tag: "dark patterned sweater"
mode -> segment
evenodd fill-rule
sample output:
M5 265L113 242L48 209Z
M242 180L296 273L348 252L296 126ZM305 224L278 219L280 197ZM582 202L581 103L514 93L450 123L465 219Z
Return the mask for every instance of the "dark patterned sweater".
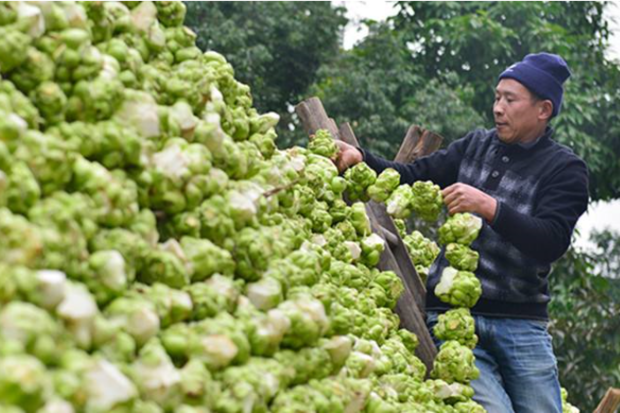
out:
M410 184L418 180L430 180L444 188L457 182L468 184L494 197L498 202L498 208L492 223L484 221L479 237L471 246L480 253L479 266L475 273L482 283L482 296L471 313L491 316L548 319L547 307L550 297L547 278L553 262L560 258L569 247L573 230L579 217L586 211L588 202L588 171L585 163L568 148L551 139L553 129L549 128L534 144L507 144L500 141L494 130L477 130L454 142L446 148L407 164L387 161L362 149L364 161L378 173L389 167L396 169L401 175L401 182ZM438 299L433 292L445 267L449 265L442 250L430 270L427 285L426 310L445 311L451 307Z

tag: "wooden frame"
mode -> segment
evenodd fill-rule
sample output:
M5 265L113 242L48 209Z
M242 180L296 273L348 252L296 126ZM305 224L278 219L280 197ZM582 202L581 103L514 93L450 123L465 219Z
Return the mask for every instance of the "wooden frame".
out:
M391 218L386 211L384 205L370 201L366 205L366 210L371 223L372 230L386 240L386 248L381 256L378 268L384 271L390 270L398 274L402 281L405 289L399 300L395 309L401 320L401 327L417 334L419 345L415 354L424 362L430 374L437 351L425 323L425 301L426 291L425 286L417 273L404 244ZM339 128L335 122L327 114L319 98L314 97L304 101L296 106L295 110L308 134L313 134L319 129L327 129L335 138L356 146L360 146L352 129L348 123L341 124ZM400 162L410 162L419 157L427 155L439 148L442 140L440 136L413 125L407 133L395 159Z

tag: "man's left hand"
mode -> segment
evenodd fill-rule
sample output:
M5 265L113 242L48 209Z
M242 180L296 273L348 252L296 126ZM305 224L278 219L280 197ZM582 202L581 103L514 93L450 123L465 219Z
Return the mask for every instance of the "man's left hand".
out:
M494 198L478 189L466 184L461 183L457 183L442 189L442 194L450 215L467 212L476 213L483 217L488 222L492 222L497 208L497 202Z

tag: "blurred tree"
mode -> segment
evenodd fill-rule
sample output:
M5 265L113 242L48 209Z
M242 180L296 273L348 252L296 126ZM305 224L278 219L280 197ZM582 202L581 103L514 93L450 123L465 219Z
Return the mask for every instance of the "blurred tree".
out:
M237 78L251 87L255 105L260 112L275 111L282 116L278 131L281 138L286 137L291 122L290 105L296 104L314 80L319 67L337 55L341 41L343 27L347 22L343 7L334 7L328 2L187 2L187 13L186 24L197 33L197 45L203 50L214 50L223 54L235 68ZM279 146L284 147L289 146L280 139Z
M558 363L561 383L569 390L570 401L583 411L593 411L609 387L618 387L620 383L620 296L620 279L617 272L620 261L620 234L608 231L593 233L592 240L598 248L594 251L584 251L572 248L567 253L555 266L550 276L550 284L552 288L552 300L549 308L551 320L550 331L554 340L553 344Z
M499 73L511 64L522 59L526 54L544 51L560 54L568 63L574 75L566 85L565 104L559 117L552 122L556 128L556 139L572 148L587 161L591 174L591 193L594 200L620 197L620 74L619 65L606 59L605 51L609 45L609 26L602 13L607 4L599 2L399 2L400 11L393 20L395 31L401 34L413 50L412 57L427 80L440 78L447 73L457 73L460 85L473 88L475 94L471 95L471 105L486 121L487 127L492 124L491 107L493 92Z
M365 147L390 159L394 157L409 126L415 122L444 136L450 140L460 137L473 128L482 125L482 118L468 103L474 92L471 87L460 85L457 76L450 72L440 77L428 78L411 55L402 33L392 30L390 25L367 21L370 31L369 36L352 50L342 53L338 59L322 67L319 72L319 80L310 90L310 94L321 98L329 115L339 122L350 122L361 144Z

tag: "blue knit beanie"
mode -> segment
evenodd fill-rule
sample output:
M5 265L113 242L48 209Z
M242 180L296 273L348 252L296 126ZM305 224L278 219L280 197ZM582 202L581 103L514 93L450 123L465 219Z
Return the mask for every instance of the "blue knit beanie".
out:
M545 99L551 100L553 104L553 110L552 117L556 116L560 111L563 97L563 88L562 84L570 77L571 73L566 62L559 55L544 53L529 54L520 62L514 64L500 74L499 79L510 78L515 80L521 83L537 95Z

